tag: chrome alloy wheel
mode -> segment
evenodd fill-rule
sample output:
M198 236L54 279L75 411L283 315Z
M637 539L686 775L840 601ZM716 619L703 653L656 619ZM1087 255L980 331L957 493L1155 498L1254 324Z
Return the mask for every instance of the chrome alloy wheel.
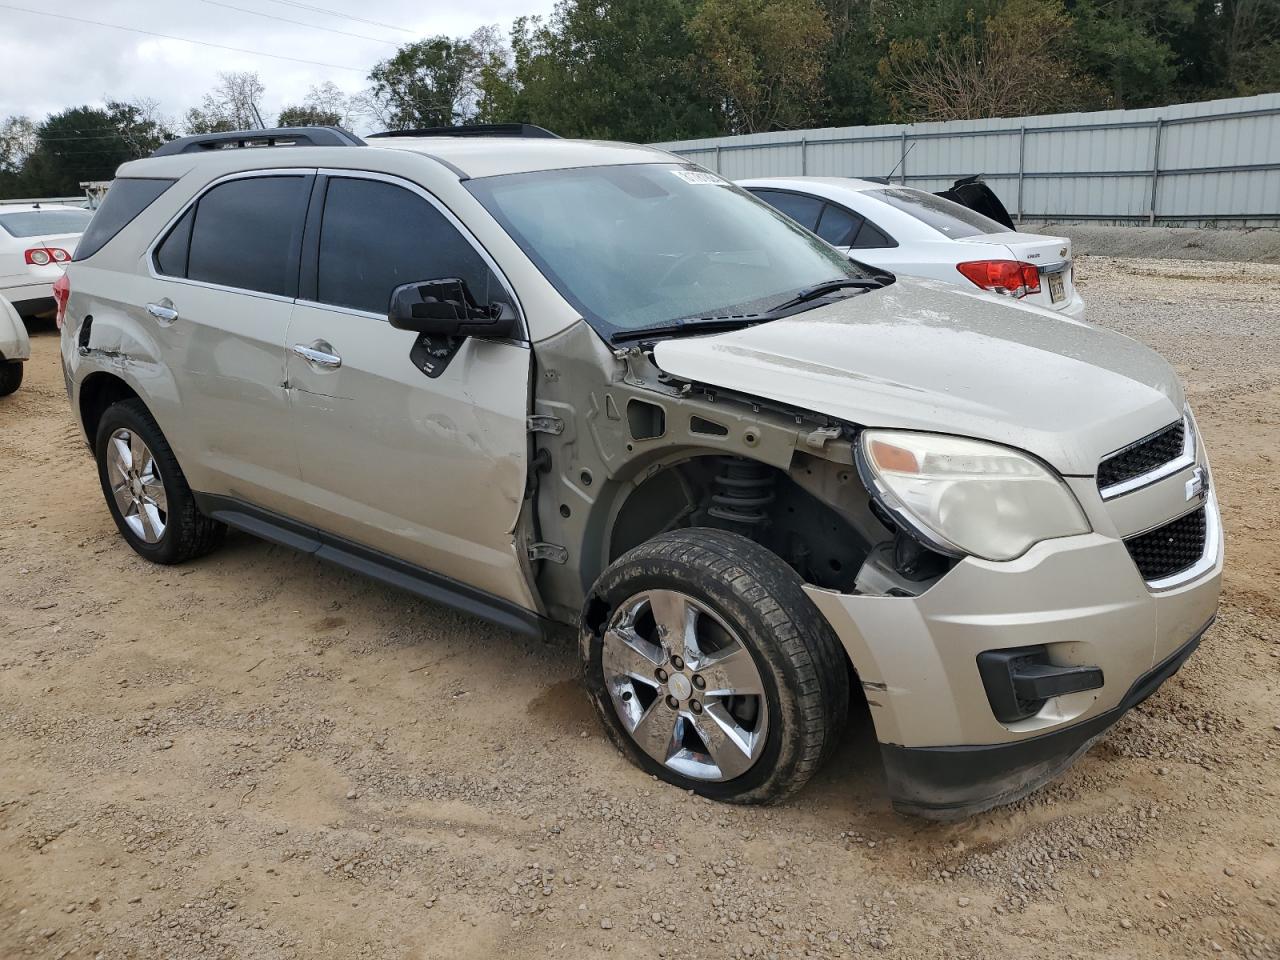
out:
M631 596L615 612L603 636L602 665L605 683L620 721L638 746L655 760L682 776L705 781L726 781L744 774L761 756L767 737L768 710L762 678L751 654L738 635L704 604L676 590L651 590Z
M167 498L159 470L152 453L138 434L126 428L114 430L109 439L106 452L108 481L119 512L131 531L148 545L158 543L164 535L168 515Z

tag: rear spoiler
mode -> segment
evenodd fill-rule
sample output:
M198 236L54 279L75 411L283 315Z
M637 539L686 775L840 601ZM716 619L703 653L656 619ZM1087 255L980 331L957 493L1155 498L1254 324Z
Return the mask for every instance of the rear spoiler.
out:
M949 190L937 192L937 195L960 204L1004 225L1011 230L1017 230L1013 221L1004 205L979 174L956 180Z

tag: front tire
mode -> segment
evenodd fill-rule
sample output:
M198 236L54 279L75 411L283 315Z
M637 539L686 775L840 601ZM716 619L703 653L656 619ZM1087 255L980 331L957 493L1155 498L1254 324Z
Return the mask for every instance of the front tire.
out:
M20 386L23 380L24 370L24 363L19 361L0 362L0 396L6 396L15 392Z
M154 563L177 564L212 551L222 542L226 526L201 514L172 449L142 401L135 399L113 403L101 417L95 440L95 451L103 493L118 530L135 552Z
M837 637L803 592L799 576L775 555L743 536L712 529L694 528L666 533L637 547L613 563L593 586L584 610L580 642L588 690L612 739L640 768L675 785L718 800L742 803L773 803L790 796L808 781L840 740L849 709L849 671Z

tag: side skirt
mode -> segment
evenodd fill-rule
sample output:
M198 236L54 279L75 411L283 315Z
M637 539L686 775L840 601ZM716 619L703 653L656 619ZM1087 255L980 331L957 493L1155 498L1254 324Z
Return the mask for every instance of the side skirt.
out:
M407 591L425 599L462 611L527 636L543 637L552 624L533 612L460 582L285 517L232 498L215 495L194 493L197 506L205 515L262 539L313 555L337 565Z

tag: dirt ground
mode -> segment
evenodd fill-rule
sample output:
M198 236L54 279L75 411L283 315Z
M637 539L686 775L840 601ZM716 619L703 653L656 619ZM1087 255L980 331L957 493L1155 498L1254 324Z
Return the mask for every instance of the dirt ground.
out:
M1018 804L950 826L905 819L889 811L873 738L864 719L833 763L791 804L767 809L715 805L647 778L610 747L577 687L572 641L529 641L266 543L233 534L224 550L183 568L156 568L135 557L115 533L65 399L52 332L35 336L27 384L0 407L0 957L190 958L793 957L998 958L1280 957L1280 492L1280 265L1084 259L1079 272L1092 318L1159 348L1185 376L1214 464L1228 538L1226 589L1219 621L1189 664L1054 785Z

